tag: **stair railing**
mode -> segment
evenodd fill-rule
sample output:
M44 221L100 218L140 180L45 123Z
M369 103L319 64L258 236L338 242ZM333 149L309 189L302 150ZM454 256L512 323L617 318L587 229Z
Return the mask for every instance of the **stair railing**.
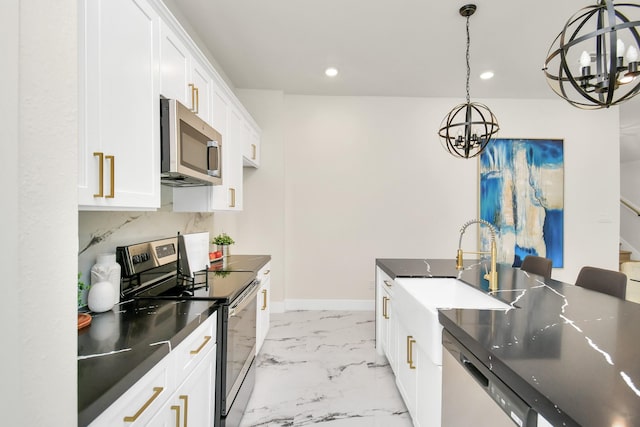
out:
M627 200L623 198L620 199L621 204L628 208L638 216L640 216L640 209L636 207Z

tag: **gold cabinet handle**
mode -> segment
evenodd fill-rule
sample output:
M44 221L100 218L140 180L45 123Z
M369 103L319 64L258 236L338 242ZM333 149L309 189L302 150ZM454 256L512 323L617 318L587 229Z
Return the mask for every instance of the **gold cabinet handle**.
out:
M190 87L191 91L191 108L192 112L195 112L196 107L195 104L195 86L193 83L189 83L188 86Z
M180 406L176 405L172 405L171 408L171 410L175 411L175 425L176 427L180 427Z
M115 171L115 156L111 155L109 155L105 156L105 158L110 161L110 186L111 190L109 194L104 197L106 198L114 198L115 194L115 177L114 179Z
M124 422L132 422L136 421L139 417L151 404L162 392L165 389L162 387L154 387L153 389L154 393L138 410L133 416L125 416L123 419Z
M252 150L252 160L255 160L256 158L256 144L251 144Z
M198 114L199 112L199 90L198 88L194 86L195 96L195 108L194 113Z
M265 276L270 274L270 270L267 270L263 273Z
M180 394L179 399L183 401L184 412L183 423L183 427L187 427L188 425L188 396L186 395L181 395Z
M388 301L390 300L388 297L384 296L383 299L382 310L384 319L389 319L388 310Z
M413 344L417 341L415 340L414 340L412 336L408 336L407 339L407 363L409 364L409 368L412 369L416 369L416 367L413 363L413 356L412 352L413 348Z
M392 287L392 283L393 283L392 281L384 280L384 284L388 287L390 287L388 288Z
M263 299L263 304L261 310L264 311L267 307L267 291L265 288L263 291L262 289Z
M236 200L235 197L235 193L236 193L234 188L229 188L230 195L231 201L230 205L228 206L232 208L235 207Z
M104 158L104 153L100 152L94 152L93 155L95 158L97 155L99 162L99 191L98 193L93 195L93 197L103 197L104 195L104 164L103 166Z
M213 337L209 336L205 336L204 339L204 340L200 346L195 350L191 350L190 353L190 354L195 355L199 353L205 346L210 340Z

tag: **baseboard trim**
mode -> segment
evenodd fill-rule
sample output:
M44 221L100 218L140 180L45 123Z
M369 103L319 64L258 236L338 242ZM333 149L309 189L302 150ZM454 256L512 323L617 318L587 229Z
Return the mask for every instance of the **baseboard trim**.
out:
M375 300L355 300L321 299L288 299L286 300L277 302L271 301L271 312L276 313L282 313L286 311L296 311L300 310L319 311L329 310L342 311L375 311Z

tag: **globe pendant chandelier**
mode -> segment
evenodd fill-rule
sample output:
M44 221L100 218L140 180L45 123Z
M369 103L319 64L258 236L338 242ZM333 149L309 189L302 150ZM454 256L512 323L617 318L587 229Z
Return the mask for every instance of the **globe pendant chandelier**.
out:
M445 117L440 125L439 134L442 145L454 156L464 158L471 158L480 154L485 148L494 134L498 133L499 127L496 117L486 105L470 101L469 81L470 77L470 53L469 17L476 11L476 5L469 4L459 8L460 15L466 18L466 33L467 37L466 48L466 103L460 104L453 108Z
M640 83L638 67L638 50L640 50L640 39L638 31L640 12L640 5L628 3L619 3L615 5L612 0L598 0L596 5L582 8L569 19L550 47L543 69L548 83L554 92L576 107L589 110L604 108L619 104L635 96L640 90ZM635 19L629 19L630 14L635 14Z

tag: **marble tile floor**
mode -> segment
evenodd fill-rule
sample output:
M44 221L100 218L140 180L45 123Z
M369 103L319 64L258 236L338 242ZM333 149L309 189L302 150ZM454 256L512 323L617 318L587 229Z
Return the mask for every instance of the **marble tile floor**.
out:
M374 311L292 311L271 315L270 329L257 360L256 385L241 423L240 427L269 426L302 426L319 425L331 427L412 427L411 419L397 389L391 368L383 357L377 356L375 349L375 328Z

